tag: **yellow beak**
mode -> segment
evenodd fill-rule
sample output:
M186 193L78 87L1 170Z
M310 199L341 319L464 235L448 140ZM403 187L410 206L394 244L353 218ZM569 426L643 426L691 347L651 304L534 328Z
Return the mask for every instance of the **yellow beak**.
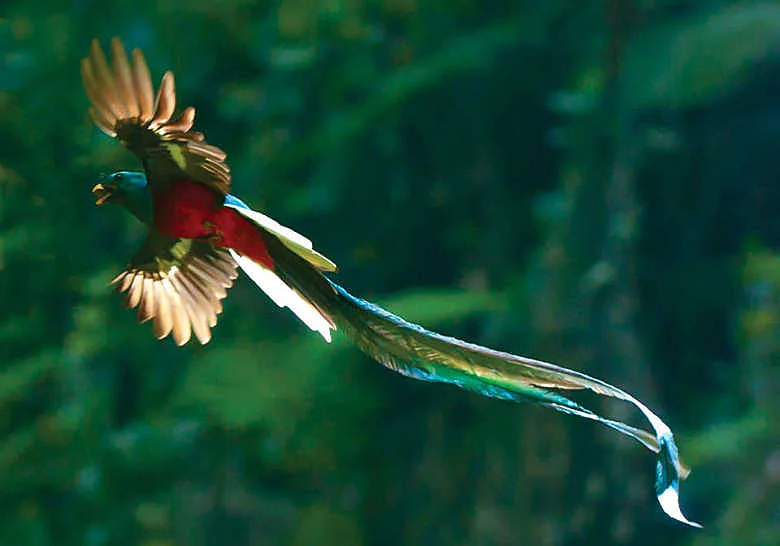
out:
M109 200L117 189L115 185L111 184L104 184L98 183L93 187L91 191L96 197L96 205L100 206Z

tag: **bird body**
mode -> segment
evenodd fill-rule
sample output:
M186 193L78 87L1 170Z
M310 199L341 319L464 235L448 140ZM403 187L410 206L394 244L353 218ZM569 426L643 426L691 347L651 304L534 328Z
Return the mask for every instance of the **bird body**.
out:
M253 223L234 209L224 204L225 199L206 186L182 178L172 180L166 184L155 186L149 195L152 199L153 207L153 228L167 237L178 238L207 239L217 247L229 248L271 269L275 266L263 241L261 230ZM237 198L230 196L234 200L240 202Z
M681 463L671 430L657 415L630 394L599 379L557 365L488 348L431 332L353 295L325 275L338 269L332 261L313 249L312 241L257 211L229 193L231 178L224 151L204 142L203 134L192 130L196 111L190 107L173 119L176 104L173 74L166 71L155 99L149 72L141 50L134 50L130 61L119 39L112 40L113 68L96 40L82 66L83 83L93 106L90 112L95 125L139 155L145 172L116 172L92 188L98 204L111 203L124 207L148 227L148 238L114 281L129 308L138 308L139 321L152 321L154 333L159 339L171 335L179 346L195 336L203 345L209 341L224 299L240 269L280 307L287 307L328 342L334 329L344 332L365 353L392 370L419 380L449 383L491 397L515 401L526 401L601 423L641 443L657 455L656 495L664 511L671 517L688 525L699 526L685 518L678 505L678 484L689 472ZM600 416L559 392L585 390L626 401L636 407L651 424L651 432Z

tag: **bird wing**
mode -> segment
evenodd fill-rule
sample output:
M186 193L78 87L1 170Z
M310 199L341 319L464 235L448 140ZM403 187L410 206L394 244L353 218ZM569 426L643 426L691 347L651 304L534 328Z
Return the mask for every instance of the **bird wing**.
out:
M175 343L180 346L188 342L193 332L202 345L211 339L210 329L216 325L218 314L222 312L221 301L237 276L237 264L227 250L213 246L209 242L190 239L175 239L151 232L139 250L134 254L125 270L112 281L119 293L126 293L125 304L128 308L138 308L138 321L143 322L153 319L154 336L161 339L172 333Z
M142 52L138 49L133 50L130 62L120 39L114 38L111 43L113 67L109 66L106 57L97 40L93 40L89 56L83 59L81 64L83 85L92 104L90 115L95 124L108 135L119 140L141 158L148 173L155 173L149 180L182 177L207 185L222 194L228 194L231 181L229 168L225 162L226 154L220 149L204 142L204 134L192 131L195 115L194 107L186 107L177 118L173 118L176 102L174 76L170 70L164 74L155 98L149 69Z

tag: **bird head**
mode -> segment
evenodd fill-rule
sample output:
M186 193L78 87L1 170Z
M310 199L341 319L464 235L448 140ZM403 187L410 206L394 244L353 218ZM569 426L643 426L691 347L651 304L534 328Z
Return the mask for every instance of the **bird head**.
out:
M147 180L144 174L140 172L120 171L111 174L103 178L100 183L96 184L91 191L96 196L96 205L102 205L108 203L117 204L127 206L129 200L135 199L146 191Z
M106 176L92 188L92 193L96 196L96 205L102 205L108 203L118 205L126 209L144 223L148 223L152 216L152 201L147 182L146 176L142 172L120 171Z

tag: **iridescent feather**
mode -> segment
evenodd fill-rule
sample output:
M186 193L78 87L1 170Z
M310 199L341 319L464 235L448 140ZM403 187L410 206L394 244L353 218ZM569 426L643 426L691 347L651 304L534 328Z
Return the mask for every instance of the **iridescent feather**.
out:
M275 273L320 310L325 310L326 318L355 342L361 350L390 369L409 377L426 381L448 383L490 397L520 402L529 402L600 423L635 440L657 454L656 494L663 509L670 517L694 527L701 527L683 515L678 503L679 481L687 477L689 470L681 464L671 429L654 413L641 402L621 389L585 374L546 362L498 351L426 330L369 302L353 296L343 288L328 279L304 258L278 239L267 237L268 247L276 266ZM584 390L604 396L620 399L634 405L650 423L651 432L603 417L556 391Z
M120 292L126 292L126 306L138 309L139 321L153 320L153 329L158 338L171 334L178 345L186 343L193 333L202 344L209 341L224 299L239 266L280 306L289 307L302 321L329 341L331 328L343 331L367 354L390 369L415 379L452 384L494 398L529 402L600 423L635 440L657 454L656 494L664 511L674 519L699 528L680 511L678 487L689 471L681 464L671 429L656 415L630 394L598 379L550 363L501 352L431 332L352 295L323 275L337 270L334 263L312 249L311 241L250 208L228 193L231 178L223 150L205 143L202 133L192 131L195 109L185 108L177 119L172 119L176 103L173 73L165 72L155 99L149 71L141 51L134 50L130 61L120 41L112 41L113 71L96 40L88 57L82 61L83 83L93 106L90 113L97 127L117 138L141 158L153 184L178 176L204 184L224 196L225 204L253 222L273 261L273 269L204 241L165 238L154 232L115 281ZM603 417L558 392L584 389L633 404L651 424L652 432Z

